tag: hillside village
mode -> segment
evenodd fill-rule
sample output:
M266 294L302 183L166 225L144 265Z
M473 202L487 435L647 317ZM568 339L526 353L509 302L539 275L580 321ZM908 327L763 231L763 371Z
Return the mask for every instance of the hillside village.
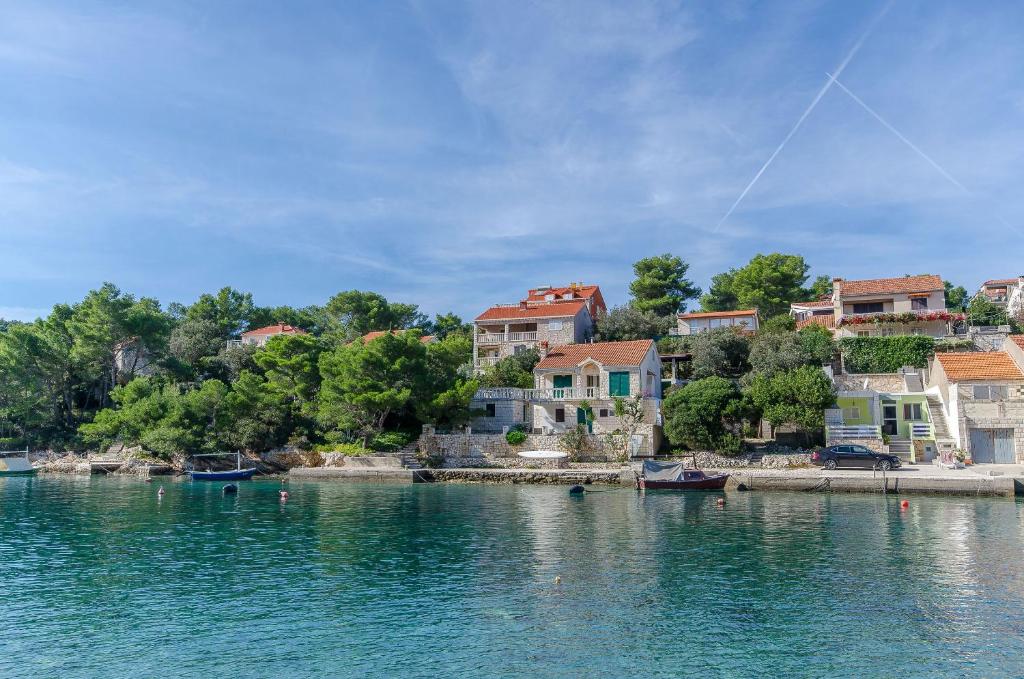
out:
M933 274L857 279L819 277L809 287L803 258L772 253L716 277L704 295L685 278L687 264L667 254L636 262L630 304L609 309L597 282L523 288L483 309L469 324L450 313L429 320L413 305L390 302L376 293L342 292L322 307L259 309L247 294L228 289L163 311L154 300L136 299L107 284L75 306L58 306L48 320L0 325L0 367L8 378L0 389L0 442L58 450L136 448L165 459L211 450L307 450L358 456L371 451L402 454L432 465L512 457L523 445L569 451L572 461L636 460L696 449L734 456L753 450L798 450L814 445L860 445L897 455L908 463L1024 463L1024 277L987 280L973 295Z

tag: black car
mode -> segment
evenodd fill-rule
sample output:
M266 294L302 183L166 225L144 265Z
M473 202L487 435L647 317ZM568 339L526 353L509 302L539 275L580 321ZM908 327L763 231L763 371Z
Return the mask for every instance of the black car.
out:
M838 467L889 470L901 467L901 461L897 456L875 451L860 445L844 444L818 449L811 454L811 463L822 466L826 469L834 469Z

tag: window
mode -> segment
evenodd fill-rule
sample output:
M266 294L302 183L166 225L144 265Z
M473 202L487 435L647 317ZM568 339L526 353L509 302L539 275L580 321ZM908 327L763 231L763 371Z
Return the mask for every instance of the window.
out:
M548 322L548 331L559 331L563 329L563 321L559 320L553 320Z
M709 320L709 328L718 328L722 326L722 320L717 318L713 318Z
M844 422L847 421L857 420L861 418L859 406L850 406L852 407L843 408L842 410L843 418Z
M611 372L609 375L609 396L630 396L630 374L627 372Z
M919 421L923 420L922 413L922 406L918 403L905 403L903 406L903 419L909 421Z
M856 314L879 313L884 311L884 302L868 302L866 303L853 303L853 313Z
M557 408L555 411L555 421L559 423L565 423L565 408Z
M857 331L856 335L859 337L867 337L871 336L871 335L870 331Z
M496 404L492 403L488 403L485 407L486 411L486 417L492 418L496 416Z
M550 294L545 295L545 301L554 301L556 296L552 293Z
M601 408L600 410L599 408L599 417L604 418L609 417L609 410L605 408Z
M586 386L589 388L595 388L599 387L599 375L586 375Z
M1008 387L1004 385L975 385L973 388L973 398L979 400L991 400L995 401L1006 400L1008 397Z
M524 352L529 348L525 345L515 345L513 348L513 353L515 354L519 354Z
M928 297L915 297L911 299L911 306L912 310L924 310L928 309Z

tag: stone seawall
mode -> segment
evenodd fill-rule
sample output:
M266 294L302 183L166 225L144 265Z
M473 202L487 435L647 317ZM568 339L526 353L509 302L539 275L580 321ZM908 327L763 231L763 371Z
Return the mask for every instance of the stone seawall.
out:
M518 457L520 451L541 450L563 451L560 435L527 434L526 440L520 445L510 445L503 434L422 434L419 439L419 450L421 454L444 457L444 467L451 468L491 465L505 467L520 467L537 466L537 461L528 461ZM589 439L589 450L583 453L576 461L581 462L614 462L618 460L621 448L609 446L607 438L593 434Z

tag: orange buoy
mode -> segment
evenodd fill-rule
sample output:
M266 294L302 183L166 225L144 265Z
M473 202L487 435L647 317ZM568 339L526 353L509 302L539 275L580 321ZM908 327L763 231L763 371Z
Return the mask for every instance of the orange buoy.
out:
M902 500L899 506L903 509L907 509L909 506L909 501L907 500Z
M289 496L289 492L283 490L279 492L280 500L284 501L288 500Z

